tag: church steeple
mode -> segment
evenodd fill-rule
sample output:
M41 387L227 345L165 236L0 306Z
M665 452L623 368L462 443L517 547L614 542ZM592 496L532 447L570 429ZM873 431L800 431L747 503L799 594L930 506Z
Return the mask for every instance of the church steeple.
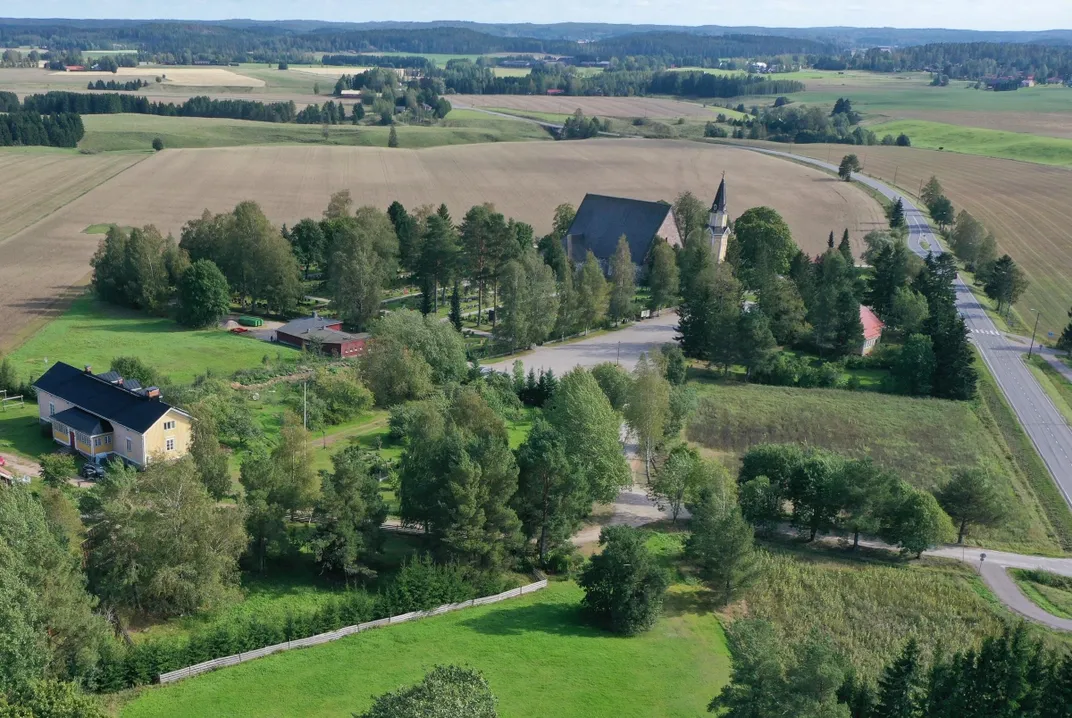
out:
M730 232L727 205L727 192L724 172L709 214L708 231L712 253L718 263L724 261Z

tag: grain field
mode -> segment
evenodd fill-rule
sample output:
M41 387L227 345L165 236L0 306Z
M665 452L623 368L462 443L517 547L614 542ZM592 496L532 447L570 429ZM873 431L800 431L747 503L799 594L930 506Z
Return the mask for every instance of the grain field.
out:
M31 318L22 314L48 302L56 287L83 277L99 238L79 233L89 225L106 222L135 227L151 223L177 236L185 222L207 210L224 212L245 199L259 202L273 222L291 224L304 217L319 217L332 192L349 188L356 202L385 208L395 199L410 207L445 202L457 222L474 203L493 202L502 213L533 224L539 235L549 230L555 206L565 202L578 205L587 191L653 200L670 200L686 189L708 201L725 171L732 216L764 203L783 213L801 246L813 253L824 250L828 232L848 227L856 243L870 230L882 225L882 212L873 200L857 188L809 168L735 148L684 142L629 140L598 140L583 142L485 144L412 150L373 148L280 146L218 149L164 150L11 239L12 246L36 250L15 262L33 270L51 253L63 256L62 272L53 270L54 280L42 284L26 271L11 272L10 289L0 289L0 310L11 313L13 321L0 328L0 345Z

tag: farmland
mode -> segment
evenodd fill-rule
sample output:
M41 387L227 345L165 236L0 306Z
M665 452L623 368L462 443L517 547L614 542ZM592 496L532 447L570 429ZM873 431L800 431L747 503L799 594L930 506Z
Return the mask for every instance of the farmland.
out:
M1072 138L1043 136L1022 132L1013 132L918 120L900 120L867 127L881 137L886 134L898 135L904 133L910 136L914 147L985 156L1060 166L1072 166ZM1072 126L1072 114L1069 119Z
M450 98L457 106L494 108L567 115L579 108L587 115L593 115L601 117L626 118L641 117L660 118L696 117L713 120L722 109L714 106L706 107L699 103L648 97L594 97L507 95L457 95Z
M585 142L481 144L420 150L281 145L215 150L165 150L12 237L5 248L17 259L3 267L3 310L10 318L0 330L0 345L10 341L45 309L55 306L57 293L85 276L99 237L82 233L90 225L108 223L132 226L154 225L177 236L185 222L208 209L220 213L249 198L259 201L274 222L290 224L303 217L319 216L332 192L348 187L357 203L385 207L396 199L407 206L445 203L457 217L473 205L490 201L508 215L533 224L538 234L549 230L554 208L564 202L579 204L587 191L668 201L686 189L705 199L712 196L722 170L727 172L731 188L731 211L738 214L751 206L769 204L785 216L798 241L809 253L821 252L829 231L847 226L858 246L863 235L884 223L880 207L862 191L815 170L730 147L654 141L600 140ZM777 191L784 186L796 186L793 192ZM43 282L39 267L48 267Z
M999 251L1009 253L1029 276L1032 283L1016 307L1026 317L1032 307L1041 311L1040 332L1060 332L1067 322L1067 312L1072 303L1072 244L1068 240L1068 229L1072 224L1072 209L1066 199L1072 191L1072 173L1066 169L1010 160L932 151L913 148L869 147L859 152L866 173L891 183L896 175L897 185L914 194L932 174L940 179L947 194L958 209L967 209L995 233ZM845 146L797 145L794 152L825 160L829 155L839 159L846 151Z
M597 715L651 716L651 706L660 706L660 715L699 715L728 677L729 659L717 618L709 612L696 610L693 589L678 587L668 601L668 612L649 633L628 640L591 628L581 621L578 606L582 591L573 583L553 583L547 590L523 598L365 633L312 649L281 654L160 689L147 689L136 695L119 713L124 718L147 718L151 716L333 716L366 709L372 696L416 681L435 664L456 663L480 669L499 698L501 715L518 717L547 715L547 686L554 686L555 715L564 717Z
M838 390L782 388L728 382L705 385L700 394L704 398L686 433L689 439L711 450L739 455L755 444L765 442L805 442L863 458L868 457L917 486L931 490L941 486L952 467L979 465L991 467L1007 479L1007 491L1017 499L1008 504L1014 508L1007 522L999 529L979 531L968 539L992 546L1003 545L1015 550L1053 552L1060 550L1049 520L1027 478L1006 458L1001 439L986 408L967 403Z
M386 146L390 128L378 126L355 126L347 124L329 126L326 135L320 125L260 122L228 119L192 118L128 114L90 115L85 117L86 136L79 145L81 149L97 152L123 150L150 150L152 139L160 137L166 148L194 148L278 144L314 144L360 146ZM551 135L536 125L457 109L442 123L429 127L400 125L396 126L401 148L417 148L456 144L533 140L549 140Z

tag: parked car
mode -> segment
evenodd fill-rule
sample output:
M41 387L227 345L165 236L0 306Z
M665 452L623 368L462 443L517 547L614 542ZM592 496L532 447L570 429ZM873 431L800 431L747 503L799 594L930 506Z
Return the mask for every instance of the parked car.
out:
M105 471L100 465L90 462L86 462L82 467L79 473L81 477L90 480L99 480L105 476Z

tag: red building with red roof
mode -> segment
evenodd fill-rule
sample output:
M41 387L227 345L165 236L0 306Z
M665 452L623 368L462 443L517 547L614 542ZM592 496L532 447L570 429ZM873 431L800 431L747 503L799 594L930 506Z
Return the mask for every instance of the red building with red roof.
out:
M860 304L860 320L863 327L863 334L864 340L861 346L860 354L865 356L871 353L880 340L884 329L884 324L874 312L869 307Z

